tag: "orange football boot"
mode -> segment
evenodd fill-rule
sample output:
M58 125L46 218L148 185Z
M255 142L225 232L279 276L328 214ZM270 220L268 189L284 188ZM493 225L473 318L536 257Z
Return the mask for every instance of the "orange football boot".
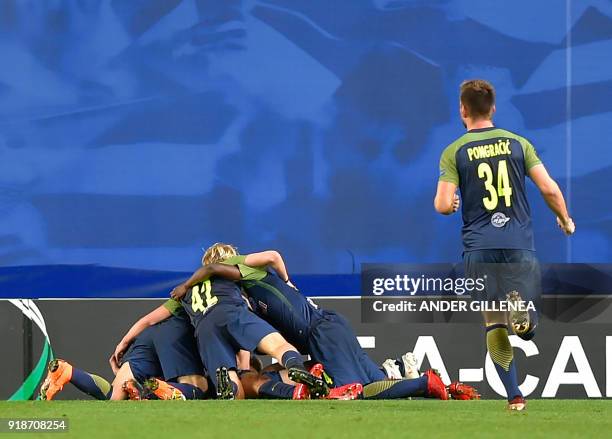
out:
M54 359L48 363L48 372L39 392L41 400L52 400L56 394L62 390L64 385L71 380L73 367L66 361L59 359Z
M155 378L148 378L144 383L144 388L152 393L161 400L187 400L181 391L170 384L162 380Z
M141 386L134 380L128 380L123 383L122 388L128 394L128 399L134 401L138 401L143 400L143 390Z

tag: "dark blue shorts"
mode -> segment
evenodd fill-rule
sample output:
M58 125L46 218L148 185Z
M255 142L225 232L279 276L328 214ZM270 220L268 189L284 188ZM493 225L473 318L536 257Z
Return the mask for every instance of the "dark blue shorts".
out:
M154 326L154 346L166 381L173 381L182 376L193 375L204 375L203 367L198 354L198 350L194 334L194 329L187 318L181 318L172 316Z
M237 369L236 355L241 348L251 353L265 336L278 331L250 311L246 305L229 304L219 303L209 310L204 317L200 320L196 329L196 336L200 357L209 376L213 382L216 390L216 369L223 366L229 369Z
M386 379L386 375L369 357L361 347L348 321L341 315L331 311L323 311L323 316L311 329L308 345L308 353L314 361L322 363L327 373L334 381L335 387L351 383L358 382L365 385L377 381Z
M122 358L122 363L129 363L130 368L135 379L141 383L150 377L162 377L163 373L160 362L155 350L154 341L154 336L155 330L153 326L145 329L142 333L138 335Z
M192 327L186 319L178 318L174 316L144 330L134 341L123 358L123 362L129 362L134 377L137 381L141 382L150 377L160 377L167 381L172 381L181 376L190 375L204 375L203 368L197 354L197 348Z
M501 301L506 300L506 295L513 291L518 291L524 301L533 301L538 309L541 298L541 275L538 261L533 251L512 249L487 249L483 250L475 250L464 253L464 261L466 277L475 279L480 278L485 279L485 289L483 293L475 292L470 293L474 300L494 301Z

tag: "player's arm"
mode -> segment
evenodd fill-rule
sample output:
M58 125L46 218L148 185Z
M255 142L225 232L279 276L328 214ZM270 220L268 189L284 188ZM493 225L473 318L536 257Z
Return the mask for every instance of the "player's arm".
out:
M239 370L249 370L250 368L250 352L242 349L236 354L237 366Z
M283 259L279 252L274 250L268 250L262 252L252 253L245 256L245 265L252 267L260 267L269 266L273 268L281 279L286 283L290 283L289 276Z
M118 370L122 356L134 339L147 328L168 318L173 314L163 305L160 306L137 321L124 336L118 344L109 360L109 362L114 373Z
M187 289L198 283L208 279L213 276L222 277L229 280L238 281L242 278L239 269L234 266L223 264L208 264L195 271L189 279L176 287L175 287L171 293L171 297L176 300L179 300L186 295Z
M575 230L575 226L572 219L569 215L563 195L558 185L553 178L550 177L544 165L540 163L533 166L528 170L529 175L540 191L549 208L554 212L557 217L557 221L559 226L567 236L573 234Z
M460 203L459 196L455 192L457 188L456 184L445 181L439 181L436 194L434 201L434 208L439 214L449 215L455 212L459 209Z
M456 193L457 187L459 183L459 177L456 165L456 160L453 147L448 146L441 155L439 168L440 172L436 195L434 199L434 208L439 214L449 215L455 212L459 209L460 203L459 197Z

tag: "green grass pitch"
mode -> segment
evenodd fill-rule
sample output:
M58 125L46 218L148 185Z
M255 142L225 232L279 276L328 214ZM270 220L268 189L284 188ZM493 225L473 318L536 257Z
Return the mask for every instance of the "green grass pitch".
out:
M26 434L22 432L15 437L84 438L185 438L196 437L219 438L365 438L372 439L385 438L476 437L530 439L544 437L574 437L578 438L612 437L612 400L531 400L526 412L508 412L503 401L464 401L402 400L395 401L186 401L105 402L99 401L0 402L0 418L37 418L66 417L69 421L69 433ZM11 437L11 432L0 437Z

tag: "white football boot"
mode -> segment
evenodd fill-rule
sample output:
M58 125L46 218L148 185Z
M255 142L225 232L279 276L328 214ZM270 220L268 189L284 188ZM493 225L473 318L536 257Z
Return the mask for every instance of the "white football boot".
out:
M405 373L404 377L410 379L420 378L421 374L418 368L418 364L417 360L415 356L412 352L407 352L406 354L402 355L401 359L404 365Z
M382 367L386 374L388 379L397 380L402 379L403 377L400 370L399 366L396 360L390 359L386 359L382 365Z

